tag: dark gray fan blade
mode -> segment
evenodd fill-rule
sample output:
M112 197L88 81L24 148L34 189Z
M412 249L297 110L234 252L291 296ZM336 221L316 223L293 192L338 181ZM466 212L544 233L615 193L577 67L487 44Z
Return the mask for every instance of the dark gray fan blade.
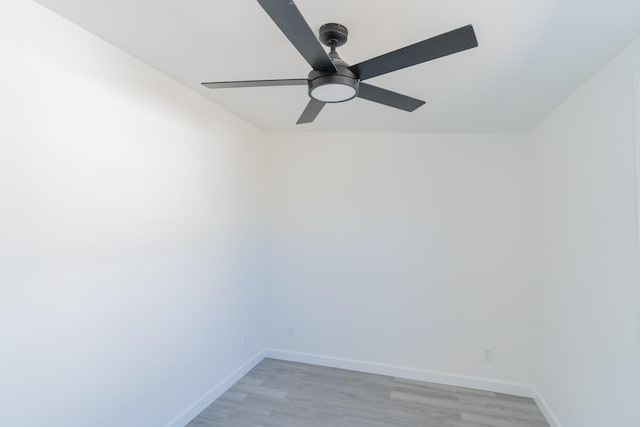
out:
M317 100L313 98L311 98L305 109L296 124L300 124L309 123L313 122L325 105L325 103Z
M359 79L364 80L418 64L465 50L477 47L478 43L472 26L468 25L463 27L388 53L352 66L349 68Z
M361 82L359 85L359 90L358 97L375 102L406 111L411 112L425 104L425 101L417 99Z
M294 46L311 66L314 70L323 71L337 71L328 55L296 6L294 2L290 0L258 0L258 2L275 23Z
M213 82L205 82L201 84L209 89L232 88L259 87L270 86L280 86L303 85L307 85L307 79L280 79L276 80L263 80L241 81Z

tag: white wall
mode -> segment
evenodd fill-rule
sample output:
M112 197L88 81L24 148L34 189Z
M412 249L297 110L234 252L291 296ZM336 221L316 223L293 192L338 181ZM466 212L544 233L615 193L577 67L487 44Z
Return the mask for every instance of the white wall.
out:
M635 427L640 425L640 314L637 261L637 201L635 125L639 112L634 109L634 70L640 70L640 40L599 72L544 120L534 132L537 180L537 237L536 362L535 385L559 424L565 427Z
M270 166L270 199L272 246L270 262L273 284L273 307L270 345L280 349L528 384L532 381L532 345L533 299L531 277L531 243L529 209L529 138L525 135L388 134L334 133L310 134L274 134ZM495 352L494 363L483 362L483 350L490 346ZM289 337L289 326L295 326L295 338Z
M263 132L248 125L204 99L31 1L5 0L0 3L0 363L0 426L161 426L181 412L265 346L263 327L263 224L265 201L266 146Z

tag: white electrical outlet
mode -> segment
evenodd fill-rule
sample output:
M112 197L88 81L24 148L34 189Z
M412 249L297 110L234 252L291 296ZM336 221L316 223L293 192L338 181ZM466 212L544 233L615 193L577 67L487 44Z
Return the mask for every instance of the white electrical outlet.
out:
M494 351L493 349L489 347L490 348L485 348L483 354L483 360L486 362L492 362L494 359Z
M296 327L294 326L289 326L289 331L288 333L290 338L295 338L296 334Z

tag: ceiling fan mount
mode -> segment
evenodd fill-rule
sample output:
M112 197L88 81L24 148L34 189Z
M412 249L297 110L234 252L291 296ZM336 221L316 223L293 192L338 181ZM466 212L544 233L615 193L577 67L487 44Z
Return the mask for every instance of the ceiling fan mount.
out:
M356 97L406 111L411 112L424 105L424 101L391 91L363 82L368 79L469 49L477 47L478 43L472 26L468 25L399 49L351 66L341 59L336 50L347 42L349 32L345 26L337 23L327 23L321 27L317 38L292 0L256 0L260 5L312 68L306 79L289 79L213 82L201 83L206 87L212 89L251 87L307 85L310 99L297 124L313 122L326 104L344 102ZM331 52L326 52L321 43L329 47Z
M343 45L347 42L348 36L348 29L343 25L336 23L328 23L321 26L319 30L319 40L325 45L331 48L335 48L339 47Z

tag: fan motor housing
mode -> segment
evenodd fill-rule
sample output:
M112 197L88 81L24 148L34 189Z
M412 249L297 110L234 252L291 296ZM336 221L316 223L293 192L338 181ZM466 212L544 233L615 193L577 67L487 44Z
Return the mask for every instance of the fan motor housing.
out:
M308 76L308 90L309 96L320 101L328 103L336 103L348 101L356 97L359 92L359 80L353 72L348 68L348 64L341 59L335 51L331 51L329 55L337 71L322 71L312 70ZM344 96L334 100L325 99L321 99L316 95L314 97L314 91L323 86L331 86L343 89Z

